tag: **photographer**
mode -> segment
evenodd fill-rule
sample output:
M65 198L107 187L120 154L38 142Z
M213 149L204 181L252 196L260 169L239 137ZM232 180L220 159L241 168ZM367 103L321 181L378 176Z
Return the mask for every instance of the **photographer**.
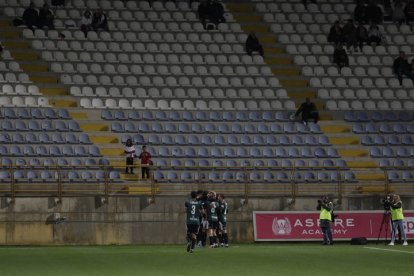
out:
M392 246L394 245L396 231L397 227L398 227L401 234L404 240L403 246L404 244L404 246L408 245L406 236L405 231L403 225L403 219L404 219L402 206L402 202L399 195L395 194L396 195L393 195L392 201L390 204L390 208L392 225L391 242L388 244Z
M332 217L333 203L329 201L328 197L324 196L322 199L318 200L318 204L317 208L320 212L320 224L323 234L323 245L333 245L331 226Z

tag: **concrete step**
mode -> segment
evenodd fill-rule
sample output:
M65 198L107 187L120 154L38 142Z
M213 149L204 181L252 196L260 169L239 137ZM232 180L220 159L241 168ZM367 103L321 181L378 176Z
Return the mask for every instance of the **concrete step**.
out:
M347 133L351 131L351 127L347 125L329 125L325 126L321 126L321 130L326 133Z
M378 164L376 162L372 161L347 161L347 166L351 168L378 168Z
M241 28L242 30L247 33L254 32L259 35L262 34L268 34L269 32L269 27L266 25L260 25L256 24L252 25L247 25L245 24L241 26ZM261 37L258 37L260 41L263 41L259 38Z
M66 88L62 87L42 87L44 88L40 88L40 92L45 95L50 96L63 96L68 95L68 91Z
M84 131L86 132L91 131L108 131L109 129L108 125L107 124L91 123L86 123L84 124L80 124L80 128Z
M78 106L76 100L66 100L53 99L49 100L49 103L54 106L57 107L61 108L76 107Z
M59 83L59 77L55 76L47 75L35 75L29 74L29 78L32 82L37 83L50 83L54 84Z
M7 19L0 19L0 27L2 28L6 27L10 27L11 25L11 20Z
M265 55L265 59L264 57L265 62L269 65L276 64L280 65L283 64L292 64L292 59L288 57L281 58L269 57Z
M255 5L251 3L226 3L226 8L230 11L234 13L239 12L256 12Z
M2 30L0 33L0 38L5 39L17 39L21 37L21 33L20 31L10 30Z
M294 76L298 76L300 73L300 69L298 68L273 68L272 71L273 74L276 75L281 75Z
M275 35L271 35L265 34L267 35L262 35L259 33L258 32L257 36L260 42L263 44L277 43L277 36ZM269 45L264 45L264 47L265 47Z
M28 50L22 51L10 50L11 56L17 61L25 61L23 62L32 61L37 61L40 59L40 55L39 53L32 50Z
M105 156L124 156L124 150L119 148L100 148L101 154Z
M126 188L126 192L131 195L148 195L152 194L152 191L151 187L143 187L129 186L127 187ZM155 194L156 192L157 194L161 192L159 187L156 187L154 190Z
M386 189L385 185L365 185L358 187L357 190L359 193L366 194L381 194L381 195L395 192L395 187L393 186L388 186L388 192Z
M356 173L355 176L357 180L362 181L381 181L385 180L385 176L384 173Z
M312 90L307 90L305 89L297 91L291 91L290 86L287 90L287 93L290 98L295 99L301 100L303 102L306 97L313 98L317 97L316 96L316 92Z
M21 69L25 71L26 72L48 72L49 70L49 66L46 64L41 64L34 63L30 64L20 64Z
M338 152L341 157L364 157L369 156L369 154L367 150L363 149L339 149Z
M70 112L70 116L74 119L80 120L84 120L88 119L88 116L86 112Z
M309 81L305 79L280 79L279 81L282 86L287 87L308 87Z
M104 144L119 143L119 141L117 137L113 136L90 136L90 140L95 144Z
M4 41L2 44L4 47L12 49L26 49L31 48L31 44L25 41L15 40L17 41Z
M355 137L329 137L329 140L331 144L336 145L357 145L360 143L359 138Z

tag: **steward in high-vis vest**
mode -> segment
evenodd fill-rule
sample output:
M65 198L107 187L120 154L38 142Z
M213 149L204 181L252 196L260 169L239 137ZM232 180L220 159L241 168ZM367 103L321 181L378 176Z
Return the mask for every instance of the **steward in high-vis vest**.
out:
M395 241L396 230L398 226L398 228L402 236L404 241L403 245L405 246L408 245L405 231L403 225L403 220L404 218L403 213L402 202L399 195L395 194L394 193L393 198L390 207L392 226L391 241L389 245L393 246Z
M333 245L332 233L331 228L332 214L333 206L332 202L329 201L328 197L324 196L321 200L318 200L318 205L316 209L320 211L320 217L319 215L321 230L322 228L323 238L323 245Z

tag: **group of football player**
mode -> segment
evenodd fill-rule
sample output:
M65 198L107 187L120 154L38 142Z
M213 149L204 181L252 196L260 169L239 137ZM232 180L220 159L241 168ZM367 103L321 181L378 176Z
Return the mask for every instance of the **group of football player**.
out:
M196 245L202 247L206 246L207 236L209 240L209 248L228 247L228 236L226 227L227 221L228 206L223 194L217 194L213 191L192 191L190 195L192 197L185 202L187 218L186 220L187 226L187 252L193 253Z

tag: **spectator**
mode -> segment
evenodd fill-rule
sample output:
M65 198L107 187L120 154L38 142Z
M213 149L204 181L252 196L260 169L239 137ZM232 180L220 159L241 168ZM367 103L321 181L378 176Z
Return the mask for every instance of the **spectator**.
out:
M43 28L45 26L49 28L47 29L54 29L54 16L53 12L50 8L48 4L44 4L42 8L39 12L38 22L38 26L39 28Z
M404 12L405 10L405 17L407 25L412 21L414 21L414 0L411 0L406 6Z
M360 51L362 51L363 44L367 42L368 42L368 32L366 28L361 24L359 24L356 30L356 35L357 41Z
M366 7L363 3L362 1L358 1L356 6L354 10L354 17L355 21L361 24L366 24L367 20L366 15Z
M213 1L210 6L210 21L216 25L216 28L219 23L222 23L226 21L224 17L224 8L222 4L217 0L213 0Z
M366 11L367 22L371 24L382 24L383 18L383 13L380 7L378 6L377 5L375 1L371 1L369 5L367 6Z
M95 32L96 31L99 29L102 29L108 32L109 30L108 26L107 17L101 8L94 13L92 21L92 26Z
M37 26L38 24L39 15L37 10L33 2L31 2L28 8L26 8L23 14L22 18L24 22L25 25L34 32L34 26Z
M349 61L348 56L344 48L343 47L342 43L339 43L335 49L334 51L333 58L333 62L340 68L349 66Z
M134 147L131 139L128 139L126 143L126 145L124 151L126 155L126 164L125 173L128 174L129 169L130 171L130 173L133 174L134 162L135 151L135 147Z
M141 161L141 165L142 179L146 179L145 178L149 179L150 177L150 171L149 167L152 163L151 158L151 154L146 150L146 146L145 145L142 147L142 151L140 155L139 154L139 158Z
M80 28L83 33L84 33L86 39L87 36L87 33L92 30L92 14L90 10L88 9L86 10L85 10L82 16L80 24Z
M343 28L343 40L345 44L346 42L346 46L350 52L351 49L351 46L353 46L354 50L357 50L357 32L356 28L352 19L349 19Z
M251 56L253 51L258 51L263 58L264 52L263 48L254 32L250 32L250 33L247 39L246 40L245 46L246 48L246 52Z
M402 3L399 1L397 1L394 6L393 12L392 14L392 18L393 22L399 26L403 25L401 24L406 21L404 8Z
M206 0L202 0L199 5L198 8L198 14L199 18L205 29L206 29L206 22L208 18L209 20L210 5L208 1Z
M411 59L410 67L411 77L414 81L414 59Z
M307 8L308 1L306 0L302 0L302 4L306 7L304 8ZM316 4L316 0L312 0L310 1L314 4Z
M334 25L331 28L328 36L328 40L329 42L333 42L336 46L339 43L341 43L343 38L343 33L342 28L339 21L335 21Z
M393 63L393 70L397 77L399 81L400 85L402 85L402 79L403 75L412 78L411 73L411 67L407 60L406 55L405 57L405 52L401 51L398 58L395 59Z
M314 123L317 123L319 119L319 114L317 110L316 105L312 102L311 102L309 98L306 98L305 102L301 104L301 105L297 111L296 110L295 117L300 115L298 114L302 114L302 123L306 125L308 124L308 120L310 119L314 120Z
M382 33L379 29L377 25L373 24L374 25L371 25L369 30L368 33L368 40L370 44L373 44L380 45L380 44L385 42L385 38Z

